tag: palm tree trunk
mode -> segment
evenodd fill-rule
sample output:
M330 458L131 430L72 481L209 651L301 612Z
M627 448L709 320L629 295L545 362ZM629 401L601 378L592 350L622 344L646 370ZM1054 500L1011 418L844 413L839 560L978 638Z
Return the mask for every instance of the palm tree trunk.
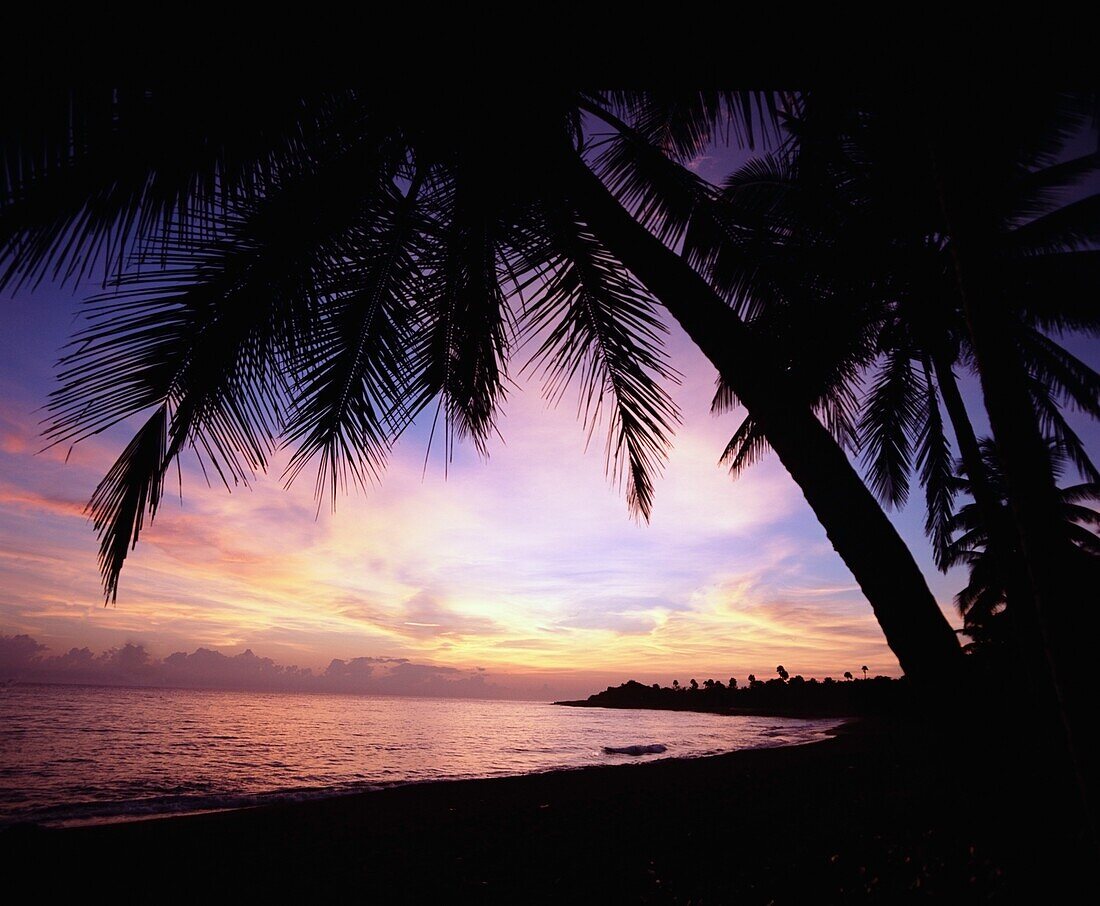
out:
M982 288L988 284L980 272L981 262L994 266L989 255L983 253L981 244L982 226L970 223L977 218L959 200L966 198L964 167L960 164L952 172L950 152L931 146L932 166L958 289L978 367L984 401L1003 468L1012 509L1038 603L1041 608L1057 600L1062 587L1068 541L1047 446L1040 431L1024 367L1013 336L1010 318Z
M1097 748L1086 743L1092 707L1084 675L1067 677L1075 664L1080 665L1085 638L1094 643L1095 633L1088 631L1088 613L1070 616L1071 609L1086 587L1095 595L1095 566L1079 555L1067 536L1048 448L1040 430L1029 386L1029 379L1013 335L1011 319L998 304L998 298L984 290L993 283L982 270L996 265L980 239L986 233L976 211L968 210L965 201L970 168L954 158L948 148L930 146L933 174L968 330L978 367L984 401L1003 471L1030 591L1015 602L1022 611L1020 623L1028 637L1024 642L1045 661L1050 699L1055 704L1090 820L1095 813L1095 767L1090 767Z
M574 159L569 185L582 216L609 249L662 303L730 385L759 424L773 449L800 488L832 543L853 574L872 607L889 644L907 675L926 689L944 684L961 661L961 651L956 637L939 608L909 550L839 446L803 400L798 397L761 342L695 271L633 218L580 159Z
M954 376L948 355L940 347L932 355L937 383L951 422L974 501L987 532L987 545L1006 584L1009 604L1008 615L1012 628L1016 653L1029 668L1027 672L1030 682L1037 685L1041 695L1041 678L1045 676L1052 682L1051 657L1044 640L1045 632L1039 621L1030 580L1023 563L1014 553L1020 549L1019 537L1014 526L1005 524L1000 499L990 483L989 476L974 429ZM1055 699L1055 705L1061 708L1060 699ZM1051 691L1056 691L1058 685L1055 681Z
M937 383L958 445L961 458L978 510L990 533L996 532L1000 502L990 486L987 471L983 462L977 437L954 376L950 359L942 349L937 349L931 357Z

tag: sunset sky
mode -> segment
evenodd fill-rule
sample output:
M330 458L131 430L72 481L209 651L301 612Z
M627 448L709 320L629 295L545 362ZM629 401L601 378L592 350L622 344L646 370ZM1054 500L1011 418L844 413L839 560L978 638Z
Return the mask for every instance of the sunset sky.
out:
M385 657L481 673L500 696L535 697L578 695L633 677L645 682L772 675L780 662L792 673L834 677L865 664L876 674L900 672L866 603L801 496L773 455L735 482L717 462L740 417L709 415L715 372L679 331L670 333L669 352L684 381L672 390L685 419L657 492L651 525L633 522L623 497L605 476L602 438L594 438L588 451L573 397L549 410L534 382L518 375L527 357L521 350L511 365L514 387L488 461L459 446L446 476L441 450L433 450L424 469L429 412L396 447L382 485L318 510L308 476L288 491L279 480L285 455L249 489L209 488L192 458L183 463L183 503L170 498L125 565L118 604L104 608L96 562L97 540L82 510L88 497L129 437L122 429L75 446L40 453L39 422L60 347L77 325L79 298L97 288L89 284L76 292L49 287L0 299L0 635L30 635L56 656L75 646L99 652L133 642L157 658L202 646L233 656L248 648L277 662L323 670L332 658ZM930 561L919 499L894 517L954 625L952 597L965 581L960 571L941 577ZM1080 339L1067 344L1095 367L1100 363L1098 344ZM1074 419L1094 454L1100 454L1097 427Z

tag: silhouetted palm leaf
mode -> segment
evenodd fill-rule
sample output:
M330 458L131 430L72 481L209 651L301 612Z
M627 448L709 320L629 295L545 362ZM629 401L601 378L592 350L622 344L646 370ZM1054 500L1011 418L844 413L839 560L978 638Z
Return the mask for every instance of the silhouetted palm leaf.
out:
M1030 256L1006 262L1005 284L1007 297L1021 312L1026 321L1045 331L1072 330L1088 331L1094 335L1100 332L1100 308L1096 300L1096 288L1100 283L1100 251L1076 251Z
M917 386L916 375L907 351L888 352L877 377L873 379L860 426L860 443L871 489L883 500L895 506L903 505L908 497L912 452L911 435L921 413L922 401Z
M537 100L543 119L515 118L522 151L511 171L485 161L482 132L496 126L486 111L463 110L463 132L452 105L360 92L275 96L249 107L231 91L214 98L162 92L96 94L68 93L57 110L14 109L4 147L0 229L7 283L82 276L93 265L108 268L109 288L87 304L88 325L68 349L51 403L50 442L80 441L134 416L148 420L94 496L89 509L102 542L105 588L114 598L122 561L156 508L169 464L188 448L228 486L249 481L280 442L294 449L285 474L289 482L316 463L317 494L335 498L338 489L377 478L393 440L428 405L438 400L448 457L455 438L468 438L484 453L507 385L506 364L518 324L507 293L536 287L536 304L518 316L546 338L541 359L556 394L572 379L578 382L590 431L603 410L608 414L608 471L625 482L631 510L649 517L653 486L678 415L659 381L676 377L660 348L663 328L647 296L573 216L553 164L580 142L580 108L614 118L613 105L673 142L666 149L644 148L636 125L621 122L623 192L641 199L705 196L711 190L670 159L700 142L731 114L723 98L688 101L682 114L693 121L682 135L642 98L551 92ZM675 220L673 203L661 207L652 224L667 235Z
M332 124L348 114L349 95L258 92L219 84L214 91L162 88L154 92L89 88L59 91L51 97L14 95L5 100L0 169L0 246L9 266L0 276L0 285L16 286L49 276L56 280L78 279L94 266L117 271L134 244L167 230L202 242L219 234L210 212L259 197L286 168L296 166L304 154L315 156L337 140Z
M136 543L146 512L153 518L159 506L168 459L166 455L166 439L168 415L167 406L160 406L136 434L97 488L88 505L96 529L100 536L99 560L106 595L110 600L117 598L118 580L122 565L132 545Z
M964 629L978 644L1003 638L1003 629L999 629L995 619L1011 604L1008 594L1009 579L1004 573L1003 564L1021 556L1018 551L1009 551L1006 556L998 556L990 548L991 531L978 507L972 502L960 508L947 522L947 530L954 536L946 548L944 556L946 566L966 566L969 570L968 584L956 597L956 605L964 621ZM1086 526L1100 526L1100 511L1084 506L1083 501L1100 501L1100 483L1092 481L1059 489L1059 508L1065 523L1066 537L1085 556L1100 557L1100 538ZM998 515L1007 524L1011 520L1004 478L996 457L996 452L990 441L983 441L981 447L990 484L1000 500ZM1052 440L1049 445L1052 466L1059 472L1072 457L1059 442ZM962 491L969 492L969 481L962 477L958 483ZM1003 531L996 537L1012 537Z
M947 549L951 540L949 525L957 486L954 474L951 447L945 432L936 389L930 369L924 366L920 408L917 416L916 465L919 469L921 482L925 490L926 514L925 531L932 543L934 557L939 568L946 571Z
M347 489L348 478L358 485L377 478L390 444L427 400L426 393L414 400L410 372L416 371L411 360L417 303L427 284L418 264L423 244L417 203L422 182L418 175L403 196L392 182L379 196L377 207L348 257L336 264L324 280L329 291L312 340L295 367L300 375L283 441L296 448L285 475L292 481L314 457L321 457L317 475L318 496L326 486L334 507L338 488Z
M814 310L805 300L817 299L837 321L863 319L866 340L883 356L863 402L859 440L869 484L883 502L898 505L907 499L910 470L919 467L928 507L927 529L942 566L952 491L949 441L934 397L938 381L955 381L944 361L973 366L935 186L928 183L927 138L918 134L925 94L893 103L878 93L811 92L785 124L793 138L782 151L751 162L732 175L710 204L697 206L685 238L685 255L742 312L801 353L814 354L814 345L798 346L798 327ZM991 146L1007 153L990 164L998 189L985 198L982 216L998 226L997 291L1004 291L1007 318L1020 321L1019 345L1036 380L1036 410L1047 431L1064 443L1084 474L1092 475L1086 452L1058 409L1065 402L1096 416L1097 386L1088 368L1033 328L1097 330L1096 288L1100 273L1095 251L1074 251L1097 232L1095 199L1067 203L1067 190L1096 172L1100 159L1095 153L1064 162L1057 160L1068 139L1085 122L1081 98L1066 95L1022 104L1019 120L992 125ZM822 332L820 346L833 349L849 380L858 378L867 361L854 344L842 355L839 330L832 336ZM749 462L751 427L744 425L725 452L727 462ZM939 363L935 383L928 371L933 360ZM720 391L714 405L732 404Z
M647 296L590 232L576 222L558 218L550 234L554 256L545 285L527 310L527 329L539 335L539 344L529 361L546 375L545 392L550 401L560 400L568 385L576 380L580 391L580 415L590 436L605 411L608 418L606 452L608 467L619 481L625 481L630 509L648 519L652 510L653 477L666 459L670 436L679 420L676 408L658 381L678 379L660 348L660 336L666 331Z

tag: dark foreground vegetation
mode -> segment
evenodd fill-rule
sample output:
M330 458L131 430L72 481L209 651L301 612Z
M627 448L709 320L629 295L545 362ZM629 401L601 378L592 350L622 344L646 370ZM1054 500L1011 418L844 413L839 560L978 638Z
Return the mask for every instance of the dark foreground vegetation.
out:
M23 880L56 896L112 890L183 901L272 896L317 902L326 895L352 892L367 902L646 903L792 904L854 902L895 903L928 898L944 902L1054 902L1091 860L1066 803L1072 795L1065 777L1033 758L1026 725L997 741L948 740L922 727L864 721L821 743L690 760L678 759L502 779L416 785L293 805L71 830L12 829L0 835L0 865L9 886Z
M1064 412L1100 419L1100 375L1060 340L1100 333L1100 204L1095 91L1052 92L985 84L797 92L472 89L463 84L294 93L228 87L116 91L95 87L11 98L0 137L0 290L20 291L50 278L76 287L101 271L105 292L88 300L87 321L62 361L45 428L47 443L70 445L129 419L138 429L90 499L106 596L115 598L123 563L162 499L180 456L193 450L231 487L264 470L274 449L292 449L287 480L312 470L320 496L377 478L390 448L420 413L441 412L445 448L466 439L482 452L495 440L513 355L525 346L551 400L574 388L588 433L607 416L607 461L635 513L647 518L679 415L664 385L676 376L661 337L671 319L716 369L715 409L744 408L722 459L735 474L774 451L862 591L921 704L907 713L908 728L796 750L503 781L411 788L307 806L70 833L10 835L0 852L17 873L56 885L205 898L213 892L385 893L385 899L706 902L827 902L853 899L1052 902L1084 857L1069 787L1098 814L1093 678L1099 621L1099 471ZM894 712L894 684L855 681L827 690L780 676L780 684L721 691L611 690L605 700L796 713ZM978 664L966 656L910 550L882 508L904 505L913 484L923 488L935 565L969 570L956 602ZM757 154L715 186L691 169L722 135ZM958 378L968 373L981 387L969 400Z
M734 677L727 683L707 678L701 685L693 679L684 687L677 681L667 688L656 684L648 686L633 680L592 695L585 700L563 701L555 704L583 707L632 708L736 714L759 714L815 717L900 714L909 712L913 705L910 687L906 681L880 676L865 680L806 679L800 675L788 676L781 666L777 677L764 682L751 675L747 685L741 686Z

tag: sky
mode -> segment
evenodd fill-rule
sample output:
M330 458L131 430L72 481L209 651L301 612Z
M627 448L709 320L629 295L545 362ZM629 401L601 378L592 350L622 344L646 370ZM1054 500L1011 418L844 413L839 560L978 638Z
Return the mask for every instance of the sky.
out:
M715 371L674 326L667 347L683 383L669 388L683 415L648 526L629 517L624 496L607 478L598 434L587 449L574 395L548 408L536 381L518 375L523 352L512 361L513 387L487 460L461 445L448 466L437 447L424 463L429 419L421 419L396 446L381 485L318 507L309 475L287 490L280 479L285 454L250 488L209 487L193 461L184 459L182 501L169 499L124 566L117 604L104 607L97 566L97 539L82 509L129 436L124 429L109 432L73 447L41 451L40 422L59 350L78 324L79 299L97 287L43 288L0 299L0 638L0 671L42 678L242 686L262 685L543 699L581 696L632 678L645 682L774 675L777 664L807 676L839 676L847 670L897 675L901 672L857 586L774 454L734 481L717 461L741 414L710 415ZM960 570L942 577L931 563L919 500L891 517L915 554L941 607L957 627L952 597L966 581ZM1095 367L1100 366L1097 342L1073 338L1067 345ZM1075 420L1094 456L1100 452L1100 431ZM976 401L974 381L965 379L967 397Z

